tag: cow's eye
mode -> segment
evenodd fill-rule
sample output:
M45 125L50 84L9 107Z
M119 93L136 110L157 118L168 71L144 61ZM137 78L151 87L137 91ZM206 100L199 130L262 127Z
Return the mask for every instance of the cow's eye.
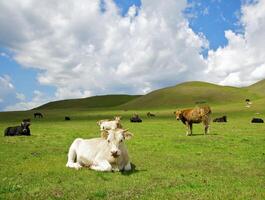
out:
M123 141L121 138L120 143Z
M110 140L107 140L108 143L110 143Z

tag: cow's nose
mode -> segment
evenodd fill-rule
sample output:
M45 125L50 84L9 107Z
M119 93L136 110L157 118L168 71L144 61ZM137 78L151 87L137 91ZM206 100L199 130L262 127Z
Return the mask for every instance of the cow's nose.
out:
M119 155L118 156L118 151L111 151L112 156L114 157L118 157Z

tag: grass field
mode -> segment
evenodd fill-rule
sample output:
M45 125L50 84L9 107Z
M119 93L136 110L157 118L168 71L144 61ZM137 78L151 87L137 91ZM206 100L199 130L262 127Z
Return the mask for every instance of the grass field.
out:
M212 123L210 134L206 136L202 135L203 131L202 125L194 125L195 136L185 137L185 127L180 122L176 122L172 113L173 109L166 109L148 110L156 113L157 117L149 120L145 114L147 110L133 111L113 110L77 110L71 109L55 110L40 110L45 114L43 119L33 119L31 128L32 136L28 137L0 137L0 199L116 199L261 199L265 199L265 124L251 124L250 121L257 111L261 113L258 117L265 117L264 100L254 102L253 108L245 108L243 104L232 104L224 106L212 106L213 112L213 117L221 116L225 113L228 117L228 124ZM134 138L126 142L132 162L135 166L134 171L127 173L105 173L84 169L77 171L65 167L69 146L76 137L90 138L99 136L99 128L96 124L97 119L112 118L115 115L122 115L122 125L134 133ZM21 119L33 116L33 111L17 112L0 113L0 130L4 130L8 126L18 124ZM143 123L135 124L129 122L129 118L135 111L143 117ZM65 114L71 116L72 121L64 121Z
M18 125L23 118L32 118L31 137L0 137L0 199L115 199L241 199L265 199L265 124L251 124L250 122L253 117L265 118L265 104L264 93L265 79L249 87L243 88L226 87L200 82L190 82L171 87L158 90L143 96L115 95L100 96L81 99L52 102L38 108L44 115L44 119L33 119L33 114L36 110L21 112L0 112L0 129L3 135L5 127ZM135 166L133 171L125 173L105 173L84 169L77 171L65 167L69 145L78 137L87 138L99 137L100 133L96 121L100 119L111 118L116 115L122 115L122 125L130 130L134 135L133 139L126 142L130 153L131 161ZM211 134L204 136L202 125L194 125L194 136L187 137L185 126L174 119L173 112L176 107L194 106L195 102L204 100L211 105L214 117L228 115L228 123L211 123ZM130 123L129 119L135 112L143 118L143 123L138 124ZM244 100L251 97L253 104L250 109L245 107ZM155 118L149 119L145 116L148 111L157 114ZM64 116L70 116L72 121L64 121Z

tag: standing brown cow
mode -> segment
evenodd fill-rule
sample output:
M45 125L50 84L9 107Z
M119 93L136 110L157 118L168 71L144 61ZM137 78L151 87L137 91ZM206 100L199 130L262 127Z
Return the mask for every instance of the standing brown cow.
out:
M178 110L175 112L173 113L176 115L176 119L179 120L181 120L187 127L187 136L192 135L192 124L195 123L199 123L203 122L203 123L205 127L205 133L206 135L209 131L209 127L210 121L211 110L209 106L204 106L200 107L197 107L192 109Z

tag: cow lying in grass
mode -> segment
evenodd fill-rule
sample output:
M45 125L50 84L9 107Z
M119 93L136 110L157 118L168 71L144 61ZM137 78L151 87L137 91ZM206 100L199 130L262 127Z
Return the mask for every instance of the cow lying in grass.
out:
M65 116L65 120L67 121L71 120L69 116Z
M223 117L216 118L212 121L214 122L227 122L227 116L221 116Z
M195 123L199 123L203 122L203 123L205 127L205 133L206 135L209 131L209 127L210 121L211 110L209 106L203 106L201 107L197 107L192 109L178 110L175 112L174 113L176 117L177 120L181 120L187 127L187 136L192 135L192 124Z
M138 116L140 115L135 114L130 118L130 122L138 122L138 123L142 122L142 119Z
M23 135L28 136L32 135L30 133L29 125L30 127L30 120L28 119L24 119L21 124L20 126L10 127L6 128L4 132L4 136L21 136Z
M264 120L260 118L253 118L251 121L251 123L264 123Z
M107 130L109 131L104 130L101 135L101 138L85 139L78 138L74 140L74 141L70 147L68 155L68 161L66 167L72 168L79 169L83 167L88 167L91 169L98 171L120 171L124 170L127 171L131 170L131 165L129 159L128 153L125 145L124 140L132 138L132 134L126 130L120 129L116 129L114 130Z
M115 118L114 116L114 120L108 120L110 119L102 120L98 121L97 123L100 127L101 132L103 130L107 130L119 128L122 128L121 122L121 118L120 116L116 116Z

